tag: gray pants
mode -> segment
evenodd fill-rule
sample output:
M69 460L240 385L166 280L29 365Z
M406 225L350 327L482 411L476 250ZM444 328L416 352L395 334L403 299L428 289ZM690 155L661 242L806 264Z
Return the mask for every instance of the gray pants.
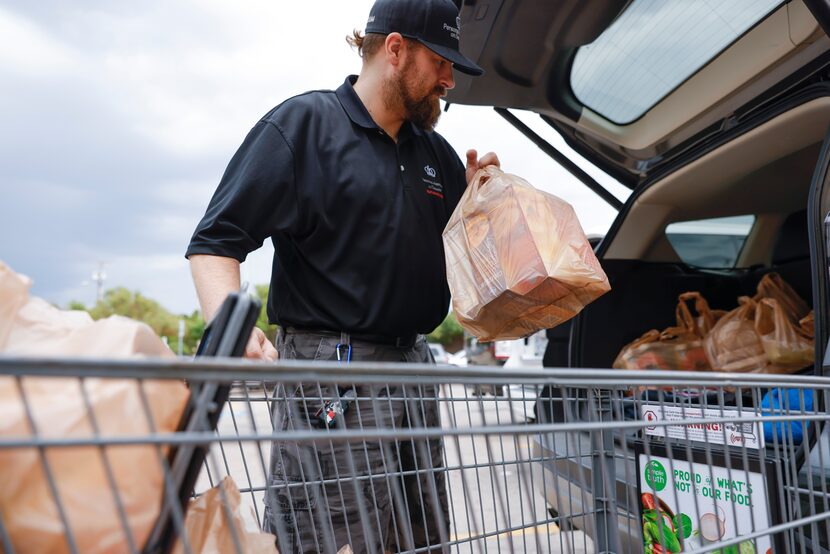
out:
M348 442L341 440L315 443L284 441L272 443L269 483L265 498L265 530L276 535L280 553L311 552L334 553L348 544L354 553L382 553L428 547L430 552L449 552L445 545L449 525L442 441L438 439ZM410 427L440 427L438 386L391 386L310 382L279 386L275 392L272 413L275 429L329 432L318 426L316 414L325 400L339 397L350 389L358 398L341 418L340 428L349 429L383 428L404 430ZM336 360L336 346L342 337L304 332L281 332L275 341L281 359ZM413 347L404 349L351 340L353 361L415 362L433 363L425 338L420 337Z

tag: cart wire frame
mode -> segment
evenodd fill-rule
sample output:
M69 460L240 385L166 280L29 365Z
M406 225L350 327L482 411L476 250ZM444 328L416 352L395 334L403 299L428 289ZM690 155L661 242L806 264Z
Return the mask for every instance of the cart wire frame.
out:
M16 387L29 433L20 437L0 433L0 461L23 452L37 451L37 468L46 483L67 552L82 552L84 530L66 510L60 468L51 465L47 453L62 449L98 449L113 507L113 525L124 552L169 552L174 545L136 537L108 452L124 447L154 447L165 485L158 492L159 511L176 532L179 552L194 552L185 529L187 514L179 502L182 494L197 497L229 475L238 484L245 508L252 512L246 527L265 528L268 519L280 552L337 552L347 545L355 552L670 552L828 552L830 532L830 451L826 423L830 379L813 376L573 369L511 370L484 367L464 368L420 364L334 363L287 361L269 363L220 358L191 361L0 358L0 380ZM211 430L158 432L143 385L151 380L187 382L195 391L207 385L231 387L226 403L191 396L201 409L189 412L219 422ZM26 380L77 378L92 431L88 436L54 437L26 395ZM143 411L151 432L141 436L102 433L83 383L92 378L136 381L141 392ZM356 390L352 413L358 425L314 426L314 412L331 396L324 391ZM171 472L169 452L187 445L208 449L195 488L183 491L180 477ZM4 552L28 552L26 540L15 527L15 498L3 497L0 506L0 541ZM406 405L407 424L384 423L396 404ZM273 458L296 453L295 475L275 475L291 465ZM239 527L229 525L234 551L245 552ZM288 425L277 424L279 410L294 410ZM220 488L226 520L230 522L229 500ZM429 409L437 409L441 420L429 420ZM271 494L270 515L262 500ZM482 394L483 384L496 395ZM363 418L382 423L362 425ZM284 510L275 518L275 505Z

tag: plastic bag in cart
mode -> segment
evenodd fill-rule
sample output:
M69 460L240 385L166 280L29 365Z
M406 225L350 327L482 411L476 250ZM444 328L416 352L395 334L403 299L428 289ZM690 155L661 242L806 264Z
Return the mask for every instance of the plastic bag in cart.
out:
M713 368L718 371L735 372L790 373L812 364L813 354L802 339L809 336L812 319L808 315L809 309L806 304L790 286L776 273L769 273L762 278L757 287L757 293L753 298L739 297L739 306L721 318L705 340L706 354Z
M8 336L11 331L12 325L20 308L28 299L28 291L31 284L30 280L26 277L14 272L0 260L0 351L2 351L3 347L8 341Z
M270 534L246 529L244 516L242 512L240 491L231 477L225 477L217 486L210 489L189 503L185 520L185 530L187 534L190 550L193 554L228 553L237 552L237 543L234 538L238 541L239 551L248 554L277 554L276 537ZM181 541L178 541L173 554L183 554L185 550ZM256 517L250 512L248 519L256 526Z
M810 309L804 301L792 287L777 273L773 272L767 274L762 278L757 287L757 293L753 299L759 301L764 298L770 298L775 299L781 308L782 312L795 324L807 316Z
M706 355L713 369L717 371L732 372L747 372L758 371L765 368L769 365L769 361L760 339L755 329L756 301L751 298L744 296L739 298L739 307L729 312L722 317L707 336L704 342Z
M703 348L703 338L715 324L718 312L712 311L704 297L699 292L686 292L679 296L676 308L676 325L661 331L651 330L623 348L613 363L615 369L662 369L702 371L711 369ZM694 301L697 317L693 316L688 306L690 301Z
M813 365L815 356L812 321L812 313L800 321L798 325L794 325L776 299L772 298L764 298L759 301L755 318L755 328L767 357L771 363L782 368L788 368L794 371Z
M455 313L462 326L482 341L505 340L525 337L539 330L552 328L572 318L591 302L611 289L606 278L571 206L559 198L536 189L520 177L504 173L493 165L478 171L458 204L443 233L448 279Z
M127 540L99 446L46 448L45 455L35 447L0 449L0 511L5 529L16 552L70 552L66 529L44 472L43 461L48 464L78 552L128 552ZM147 380L140 385L135 379L71 378L23 378L19 382L11 377L0 377L0 436L27 440L33 438L25 410L28 405L40 438L83 439L93 438L93 416L103 438L149 435L150 430L139 387L144 391L156 431L163 433L175 431L189 393L181 382ZM172 353L146 325L119 317L93 322L86 313L61 311L38 298L28 298L29 281L0 262L0 298L15 297L19 310L0 310L0 329L7 329L5 341L0 343L0 352L20 356L106 356L111 358L138 355L174 357ZM158 516L162 500L162 472L158 451L153 445L107 446L102 450L112 470L116 487L136 548L142 548ZM90 415L81 386L91 406Z

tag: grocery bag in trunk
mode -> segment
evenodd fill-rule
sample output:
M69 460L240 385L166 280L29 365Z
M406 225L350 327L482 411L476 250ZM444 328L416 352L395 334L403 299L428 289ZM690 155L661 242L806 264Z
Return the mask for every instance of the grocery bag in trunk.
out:
M739 298L739 307L731 311L718 322L705 341L706 354L713 368L718 371L737 372L789 373L810 365L814 356L809 340L811 320L808 315L809 309L805 301L775 272L765 275L759 282L756 295L752 298L746 297Z
M770 363L778 366L783 370L795 371L814 364L814 354L813 323L812 313L801 320L798 325L793 324L782 307L775 298L764 298L759 301L755 318L755 328Z
M481 341L504 340L522 338L542 329L552 328L572 318L587 305L610 289L608 279L600 266L571 206L561 199L536 189L520 177L504 173L492 165L478 171L462 197L443 232L448 280L455 313L462 326Z
M666 328L663 332L652 329L622 349L613 364L615 369L662 369L703 371L711 369L703 349L703 337L714 325L718 313L712 311L704 297L699 292L686 292L679 296L676 308L676 326ZM693 300L697 317L693 316L687 304Z
M803 318L808 315L810 309L804 301L792 287L777 273L772 272L767 274L762 278L757 287L757 293L753 300L758 301L764 298L771 298L776 300L784 314L789 318L792 323L797 324Z
M755 328L755 321L757 302L751 298L744 296L739 298L739 307L729 312L721 318L706 337L704 344L707 357L714 370L728 372L743 372L760 371L769 365L769 360Z

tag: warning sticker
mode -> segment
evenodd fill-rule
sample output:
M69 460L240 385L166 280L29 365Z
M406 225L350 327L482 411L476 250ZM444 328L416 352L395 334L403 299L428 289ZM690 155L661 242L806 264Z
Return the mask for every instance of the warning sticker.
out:
M641 415L644 421L657 423L662 422L677 421L679 425L660 425L646 426L645 431L647 435L718 444L725 444L756 449L763 448L763 435L759 422L730 422L729 419L753 417L757 415L753 412L728 409L699 408L684 406L671 406L642 404ZM712 423L699 423L689 424L684 422L690 420L701 420L712 419Z

